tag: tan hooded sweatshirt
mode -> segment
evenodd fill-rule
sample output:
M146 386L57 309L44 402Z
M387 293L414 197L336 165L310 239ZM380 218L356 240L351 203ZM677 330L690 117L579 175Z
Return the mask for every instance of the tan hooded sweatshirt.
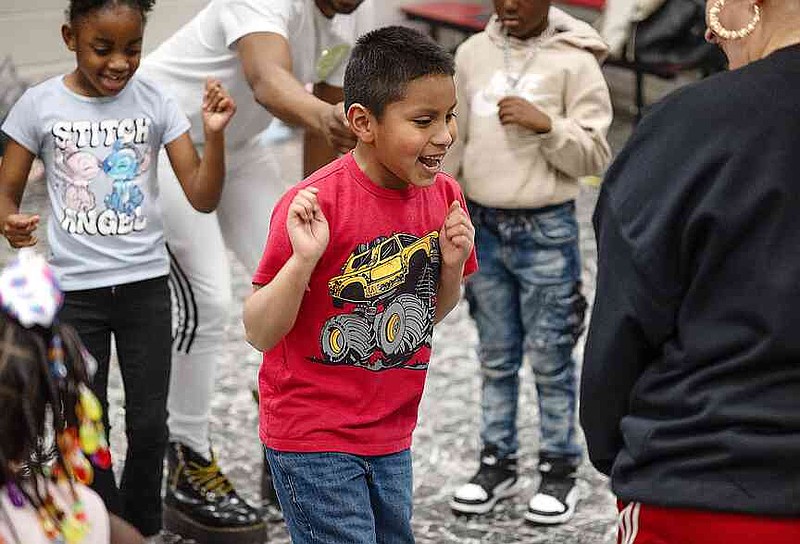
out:
M526 40L507 38L496 16L492 17L484 31L471 37L460 46L456 54L456 79L458 94L457 118L459 137L446 158L445 169L459 180L468 198L484 206L503 208L535 208L564 202L575 198L580 190L576 179L584 176L601 174L612 156L605 136L613 115L608 89L599 64L607 52L606 45L593 28L556 8L550 8L548 29L540 36ZM540 135L516 125L500 125L497 101L510 94L521 96L552 117L552 131Z

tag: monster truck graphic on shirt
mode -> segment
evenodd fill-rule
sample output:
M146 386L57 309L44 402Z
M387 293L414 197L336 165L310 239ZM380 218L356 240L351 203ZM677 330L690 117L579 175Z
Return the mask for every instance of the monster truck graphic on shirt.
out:
M320 339L323 363L351 365L377 371L402 366L408 368L427 369L427 358L423 361L414 361L414 355L424 346L430 346L435 312L439 270L438 232L432 232L420 237L400 232L388 237L379 237L365 244L360 244L350 255L343 266L341 274L329 279L328 288L334 307L350 310L328 318L322 329Z

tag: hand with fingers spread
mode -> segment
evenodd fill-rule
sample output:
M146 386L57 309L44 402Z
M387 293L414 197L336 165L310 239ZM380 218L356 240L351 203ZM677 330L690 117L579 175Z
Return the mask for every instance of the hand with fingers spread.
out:
M473 247L475 230L466 212L458 200L454 200L451 204L440 233L439 239L440 249L443 266L460 269L469 257Z
M314 187L309 187L299 191L295 196L289 207L286 226L294 254L308 264L315 265L324 252L329 242L329 228L327 220L318 202L318 189Z
M340 102L332 105L325 109L322 118L321 124L324 136L329 146L343 154L348 152L355 147L357 139L349 127L344 110L344 103Z
M498 102L499 111L498 114L501 124L505 125L514 124L534 131L541 134L549 132L552 128L552 122L549 116L532 103L519 96L506 96Z
M222 85L220 81L212 78L206 80L203 98L202 107L203 124L206 131L217 133L223 131L236 111L236 105L233 99Z
M6 238L11 246L15 248L31 247L37 243L38 239L34 234L39 224L40 216L38 215L16 213L7 216L2 226L3 234Z

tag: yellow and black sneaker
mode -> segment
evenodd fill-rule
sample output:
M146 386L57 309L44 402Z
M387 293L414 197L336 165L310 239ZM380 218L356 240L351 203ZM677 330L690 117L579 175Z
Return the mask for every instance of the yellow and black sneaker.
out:
M168 478L164 506L164 527L169 531L205 544L262 544L266 539L266 526L260 512L239 497L233 486L220 469L212 452L210 461L180 442L170 442L168 450Z

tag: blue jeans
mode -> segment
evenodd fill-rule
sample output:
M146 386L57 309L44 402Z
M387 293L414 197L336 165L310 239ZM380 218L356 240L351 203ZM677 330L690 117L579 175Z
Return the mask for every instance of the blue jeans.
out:
M293 544L414 544L414 538L410 522L412 514L412 466L410 450L383 456L360 456L341 453L288 453L266 448L266 454L273 476L276 491Z
M466 296L479 333L479 357L482 373L482 413L481 438L484 446L495 447L500 458L511 456L518 451L517 420L520 369L524 355L528 356L534 373L538 397L540 421L540 456L563 457L577 464L583 455L576 439L576 370L572 351L583 329L586 302L580 291L580 258L574 202L528 210L506 210L490 208L470 203L469 208L476 230L476 248L480 270L467 280Z
M125 394L125 419L128 447L119 491L112 470L102 470L96 467L92 487L103 499L109 511L126 519L146 536L158 533L161 527L161 496L163 461L168 438L167 423L167 396L169 384L171 353L171 323L170 296L166 276L116 286L66 292L64 304L58 317L74 327L87 349L99 363L91 387L103 406L103 421L109 431L107 391L112 332L115 340Z

